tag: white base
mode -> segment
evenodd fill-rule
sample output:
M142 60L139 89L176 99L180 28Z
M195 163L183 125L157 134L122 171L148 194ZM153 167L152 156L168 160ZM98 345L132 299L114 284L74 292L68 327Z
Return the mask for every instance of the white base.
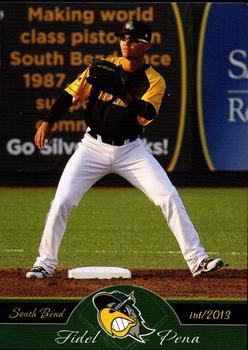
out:
M131 272L127 269L118 267L104 266L89 266L87 267L80 267L69 270L68 271L68 278L81 279L102 279L121 278L131 278Z

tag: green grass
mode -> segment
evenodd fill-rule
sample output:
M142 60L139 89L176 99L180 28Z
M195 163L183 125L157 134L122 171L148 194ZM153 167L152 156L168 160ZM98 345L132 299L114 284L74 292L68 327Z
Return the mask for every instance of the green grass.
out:
M142 193L135 189L103 189L93 188L85 196L78 207L74 209L69 219L67 229L63 239L59 253L59 268L69 268L85 265L113 265L131 268L135 267L152 268L187 268L175 239L164 220L159 208L155 207ZM180 194L201 239L201 243L212 256L219 256L233 268L246 268L247 254L247 189L196 189L179 189ZM0 211L0 268L13 267L20 267L27 268L32 265L36 256L46 214L56 189L0 189L1 202Z

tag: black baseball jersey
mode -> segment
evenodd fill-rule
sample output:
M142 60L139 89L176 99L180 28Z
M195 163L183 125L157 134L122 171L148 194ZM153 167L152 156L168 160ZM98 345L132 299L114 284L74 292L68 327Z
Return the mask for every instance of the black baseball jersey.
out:
M113 96L107 92L99 91L91 105L89 113L86 113L86 124L98 134L110 137L115 137L128 138L140 135L142 134L143 127L153 121L141 115L137 115L137 112L119 98L113 100ZM154 116L158 114L161 104L165 89L165 82L161 75L150 66L145 64L140 70L133 72L122 71L126 76L127 91L134 96L151 104L154 111ZM89 68L87 68L76 80L66 87L65 91L73 96L74 103L78 101L90 99L93 93L93 86L86 81L89 74ZM113 57L107 59L122 69L121 63L122 57Z

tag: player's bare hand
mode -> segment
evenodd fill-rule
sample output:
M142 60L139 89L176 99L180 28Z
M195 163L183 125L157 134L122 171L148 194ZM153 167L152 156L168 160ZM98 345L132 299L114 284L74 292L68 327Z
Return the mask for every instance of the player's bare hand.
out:
M34 139L35 143L36 146L40 149L44 148L45 142L46 139L50 145L52 142L52 136L51 125L47 122L42 122L42 123L37 131Z

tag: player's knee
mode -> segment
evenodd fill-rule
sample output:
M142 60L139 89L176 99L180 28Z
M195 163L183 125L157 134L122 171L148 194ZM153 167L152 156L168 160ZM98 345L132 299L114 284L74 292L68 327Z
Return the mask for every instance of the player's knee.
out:
M170 205L178 207L179 206L183 206L183 204L179 194L175 188L171 193L168 199L168 202Z
M178 193L176 189L175 188L171 188L173 189L169 192L163 193L161 192L156 201L155 204L160 207L166 218L169 218L171 211L172 213L173 208L177 208L183 206L182 202Z
M173 215L173 213L178 212L184 211L185 209L182 201L177 191L175 189L170 195L167 200L164 204L162 208L162 210L168 222L170 221L170 219Z
M168 189L164 190L163 189L158 192L156 198L155 196L154 202L156 206L160 206L162 208L172 202L177 201L178 196L179 196L175 188L176 187L172 187L168 192Z
M55 215L63 215L68 216L70 213L72 209L72 208L76 206L74 202L70 196L63 196L62 198L56 199L52 202L51 209Z

